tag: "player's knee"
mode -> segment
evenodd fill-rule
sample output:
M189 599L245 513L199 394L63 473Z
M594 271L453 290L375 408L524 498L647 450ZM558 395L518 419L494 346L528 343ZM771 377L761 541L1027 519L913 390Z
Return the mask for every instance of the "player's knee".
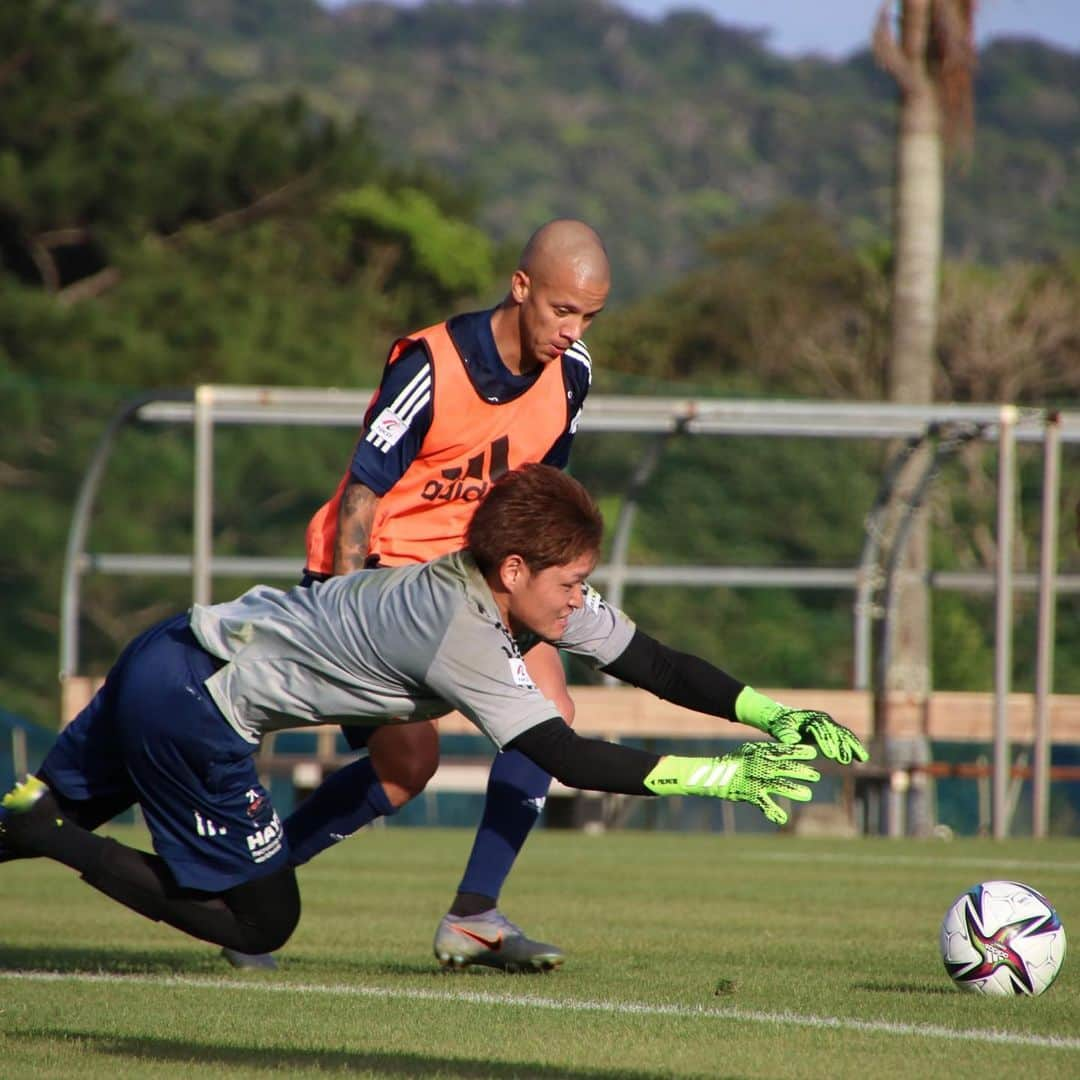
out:
M438 767L439 759L438 732L434 725L425 723L382 728L369 743L372 766L393 806L400 806L422 792Z
M224 899L237 918L238 926L238 939L231 947L248 954L270 953L279 949L288 941L298 924L301 912L300 894L294 870L288 869L234 888L226 893Z
M437 769L438 761L437 756L434 760L396 759L391 768L383 768L376 764L376 772L391 803L396 807L403 805L422 792Z
M279 911L266 913L260 920L261 925L255 927L249 941L241 951L253 955L271 953L283 947L288 941L298 924L300 912L298 904L294 912Z
M272 911L264 913L257 924L246 928L243 944L237 947L238 951L252 955L271 953L283 947L291 936L299 921L299 905L294 912Z

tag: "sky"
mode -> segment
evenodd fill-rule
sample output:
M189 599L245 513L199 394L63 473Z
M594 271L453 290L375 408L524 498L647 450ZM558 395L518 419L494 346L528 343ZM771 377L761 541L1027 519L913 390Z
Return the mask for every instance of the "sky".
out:
M787 0L616 0L621 6L643 16L657 16L676 8L690 8L711 13L718 21L748 28L763 28L769 32L768 43L774 50L789 56L815 52L838 58L868 45L879 4L877 0L830 0L826 3ZM1021 36L1034 37L1070 50L1080 50L1080 0L981 0L976 10L976 34L980 44L998 36Z
M774 50L788 56L816 53L837 59L867 45L880 0L691 0L614 0L618 5L643 17L658 17L672 10L686 8L707 12L721 22L748 29L762 29L768 32L767 44ZM979 0L975 26L979 44L1000 36L1031 36L1070 51L1080 51L1080 0ZM339 7L348 0L321 0L327 7ZM413 6L419 0L400 0Z

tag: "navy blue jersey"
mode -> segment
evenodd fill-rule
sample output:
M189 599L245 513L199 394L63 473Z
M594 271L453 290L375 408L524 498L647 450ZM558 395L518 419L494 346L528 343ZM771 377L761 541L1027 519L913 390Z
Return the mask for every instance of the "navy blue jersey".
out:
M370 419L387 409L406 423L408 430L389 446L372 431L357 443L350 467L352 477L382 497L403 475L418 454L432 422L431 361L423 345L417 344L405 350L399 358L385 368L379 390L365 418L365 430ZM492 309L455 316L448 321L448 331L461 356L473 385L484 399L497 405L513 400L532 386L542 369L520 375L511 373L500 358L491 329ZM546 464L565 469L581 410L591 382L591 360L583 340L567 348L561 359L570 399L566 429L542 460Z

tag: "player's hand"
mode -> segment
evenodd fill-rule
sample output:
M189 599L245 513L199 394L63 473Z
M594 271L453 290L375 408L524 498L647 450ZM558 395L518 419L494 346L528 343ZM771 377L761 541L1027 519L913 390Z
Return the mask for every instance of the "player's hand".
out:
M645 786L656 794L665 795L687 794L749 802L758 807L769 821L782 826L789 816L772 798L778 796L802 802L810 801L813 792L805 784L820 780L820 772L806 763L818 756L814 747L801 743L791 746L780 743L753 742L744 744L730 754L712 758L663 757L645 779Z
M855 734L847 727L838 723L826 713L815 710L783 708L770 725L770 734L780 742L786 745L812 741L824 757L842 764L849 764L854 758L861 762L868 761L869 754Z
M823 757L847 765L854 759L864 763L870 756L856 735L847 727L838 723L826 713L818 710L789 708L746 686L736 701L736 719L766 733L786 745L809 743L816 745Z

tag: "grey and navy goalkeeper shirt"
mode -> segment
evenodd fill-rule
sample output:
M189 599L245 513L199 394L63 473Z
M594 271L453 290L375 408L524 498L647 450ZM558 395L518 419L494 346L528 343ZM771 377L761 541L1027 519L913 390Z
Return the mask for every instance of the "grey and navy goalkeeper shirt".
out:
M458 709L500 748L533 727L558 715L558 709L531 683L521 655L537 641L530 636L515 640L502 622L491 591L468 552L457 552L424 564L360 571L289 591L259 585L232 602L192 608L190 626L206 651L227 662L205 685L230 724L247 741L257 744L265 733L284 728L329 723L373 725L431 719ZM634 623L588 588L583 606L570 615L564 637L554 644L603 668L623 655L635 633Z

